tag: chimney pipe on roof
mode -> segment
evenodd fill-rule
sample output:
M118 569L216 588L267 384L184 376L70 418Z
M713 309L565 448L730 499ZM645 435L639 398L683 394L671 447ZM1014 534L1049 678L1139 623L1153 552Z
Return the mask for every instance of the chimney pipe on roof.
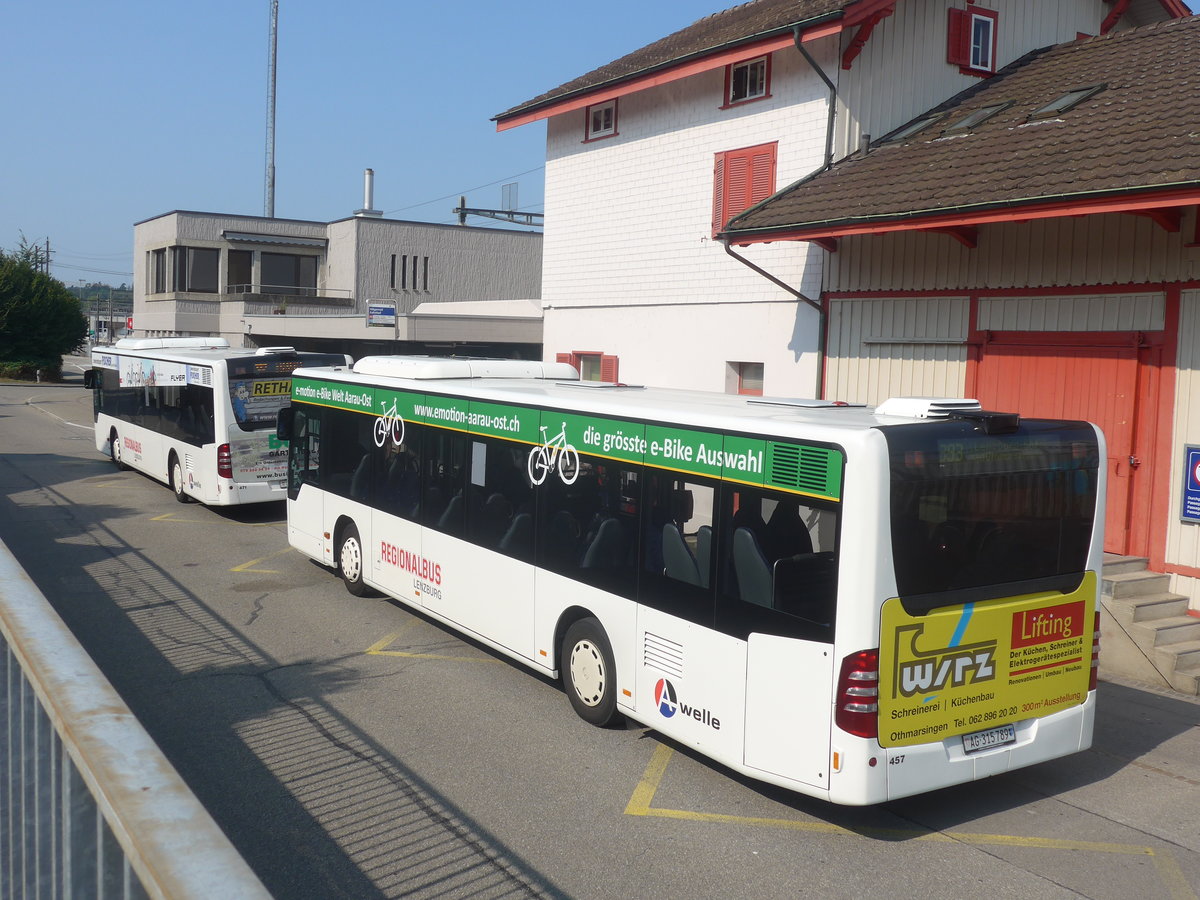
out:
M374 171L370 168L364 169L364 208L355 211L354 215L358 217L382 217L383 213L379 210L373 209L373 191Z

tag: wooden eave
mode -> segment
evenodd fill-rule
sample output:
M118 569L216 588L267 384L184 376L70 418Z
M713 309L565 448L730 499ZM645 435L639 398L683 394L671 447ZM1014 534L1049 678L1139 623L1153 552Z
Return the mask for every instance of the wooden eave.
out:
M891 13L897 0L859 0L834 17L824 17L807 23L798 23L788 30L759 39L722 47L614 82L593 87L509 114L496 116L496 131L503 131L679 80L793 46L797 40L806 43L839 34L845 30L866 27L863 43L876 21Z
M984 209L962 209L940 213L923 213L850 222L806 225L724 234L731 245L739 246L780 241L808 241L828 249L837 249L839 238L863 235L880 235L897 232L918 231L947 234L969 248L976 246L979 227L986 225L1020 223L1035 219L1063 218L1113 213L1135 214L1148 217L1167 232L1178 232L1183 207L1200 205L1200 184L1117 192L1093 197L1078 196L1010 203Z

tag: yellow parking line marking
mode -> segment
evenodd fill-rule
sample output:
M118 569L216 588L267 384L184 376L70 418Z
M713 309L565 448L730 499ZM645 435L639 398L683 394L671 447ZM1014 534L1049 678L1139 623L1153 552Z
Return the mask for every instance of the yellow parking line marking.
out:
M399 638L404 632L417 624L420 620L414 618L399 631L388 634L364 651L368 655L379 655L406 658L471 662L484 663L499 663L499 660L489 656L474 657L453 655L411 652L385 649Z
M253 568L259 564L269 559L288 554L292 552L292 548L289 547L285 549L261 558L254 559L234 567L229 570L231 572L251 572L265 574L282 574L277 570L263 569Z
M664 776L674 750L665 744L658 744L625 809L626 815L782 829L814 833L864 836L890 839L905 838L916 841L942 843L960 843L973 846L1002 846L1022 848L1096 852L1109 854L1146 856L1152 859L1173 900L1196 900L1196 894L1192 891L1175 858L1168 852L1145 846L1126 844L995 834L951 832L927 832L903 829L861 828L851 829L827 823L758 817L750 817L653 807L652 802Z

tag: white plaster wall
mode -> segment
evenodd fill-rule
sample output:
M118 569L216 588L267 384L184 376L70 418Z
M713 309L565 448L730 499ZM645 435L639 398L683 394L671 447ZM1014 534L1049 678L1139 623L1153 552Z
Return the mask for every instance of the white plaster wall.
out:
M726 360L775 358L776 375L767 367L767 391L774 380L788 391L811 395L815 383L816 316L805 313L806 333L794 337L795 301L790 294L732 258L711 237L715 153L778 140L776 187L781 188L818 168L824 159L827 90L793 49L774 54L771 98L722 111L724 76L720 69L620 99L617 136L583 144L583 112L554 116L548 123L543 299L554 307L546 319L545 357L585 346L608 353L620 352L616 344L596 346L599 333L621 335L622 379L630 369L648 373L647 383L675 386L724 385L723 370ZM737 251L812 298L820 292L822 257L818 249L790 244L756 246ZM785 326L778 326L778 312L736 311L739 306L782 302L792 311ZM689 343L674 340L674 329L697 330L697 322L721 328ZM825 66L832 66L836 40L817 50ZM767 322L786 329L783 334L761 332ZM723 305L721 311L701 310L713 304Z
M763 362L765 395L811 398L817 396L816 335L818 315L809 305L795 301L774 303L704 303L685 308L671 304L636 307L617 306L545 310L544 339L548 360L557 352L601 352L619 356L619 379L625 383L676 387L725 392L728 362Z

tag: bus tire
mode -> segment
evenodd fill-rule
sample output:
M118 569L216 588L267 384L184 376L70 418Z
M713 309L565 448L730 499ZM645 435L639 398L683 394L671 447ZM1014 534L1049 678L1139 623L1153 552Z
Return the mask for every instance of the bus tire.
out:
M129 468L122 460L120 437L114 428L110 435L109 451L111 460L119 470L125 470Z
M350 523L342 530L338 550L338 570L348 592L357 597L367 596L369 589L363 580L364 560L363 546L355 524Z
M584 720L598 727L603 727L615 720L617 698L615 668L610 642L600 622L594 616L576 620L567 630L562 642L560 662L564 689L576 713Z
M169 484L174 494L176 500L181 503L189 503L190 497L185 493L183 483L183 469L176 453L172 452L169 459L168 466Z

